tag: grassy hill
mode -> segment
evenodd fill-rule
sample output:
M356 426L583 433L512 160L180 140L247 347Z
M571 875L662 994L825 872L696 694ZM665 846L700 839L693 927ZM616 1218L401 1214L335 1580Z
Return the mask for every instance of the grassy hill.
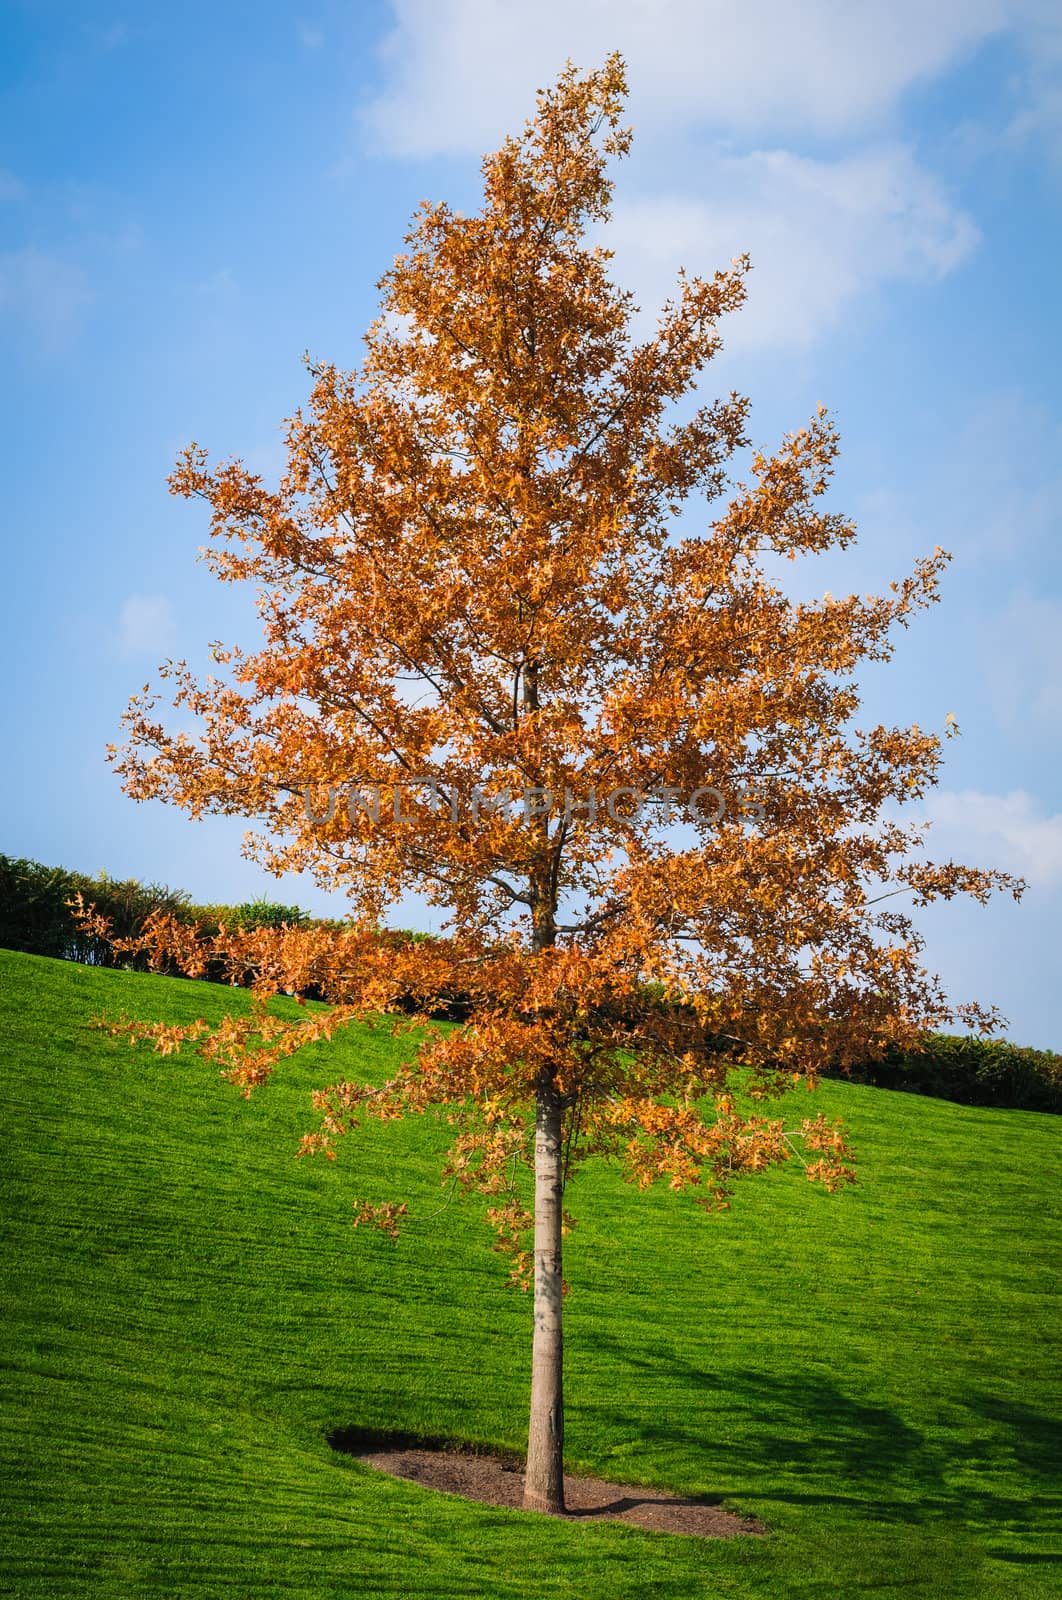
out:
M348 1141L337 1164L292 1159L299 1135L314 1124L308 1089L341 1076L383 1077L401 1044L367 1030L294 1062L248 1104L192 1056L165 1059L112 1041L89 1026L99 1010L183 1020L245 1002L245 995L200 984L111 973L0 951L4 1339L0 1455L0 1592L19 1597L425 1597L714 1600L718 1597L1032 1597L1062 1593L1059 1263L1062 1259L1062 1121L1042 1114L986 1111L843 1084L825 1084L817 1100L849 1123L860 1157L861 1186L831 1198L805 1182L798 1167L746 1183L729 1214L707 1220L681 1195L638 1195L606 1171L578 1182L568 1262L568 1459L573 1468L690 1493L716 1493L770 1525L770 1538L698 1543L616 1525L579 1526L478 1506L379 1476L329 1448L327 1433L342 1427L381 1427L521 1448L528 1390L529 1300L510 1288L474 1206L437 1210L444 1130L428 1120L385 1126ZM349 1224L353 1196L406 1198L419 1218L397 1245Z

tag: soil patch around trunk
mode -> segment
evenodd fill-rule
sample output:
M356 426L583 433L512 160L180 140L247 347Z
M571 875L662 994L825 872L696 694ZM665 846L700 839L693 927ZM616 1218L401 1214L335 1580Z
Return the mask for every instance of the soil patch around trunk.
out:
M342 1430L329 1438L332 1446L378 1470L434 1490L501 1507L522 1509L525 1463L520 1459L409 1440L362 1435L356 1430ZM583 1477L565 1475L566 1520L578 1521L607 1520L627 1522L655 1531L695 1537L728 1538L743 1535L763 1535L769 1530L758 1520L727 1511L710 1498L673 1496L662 1490Z

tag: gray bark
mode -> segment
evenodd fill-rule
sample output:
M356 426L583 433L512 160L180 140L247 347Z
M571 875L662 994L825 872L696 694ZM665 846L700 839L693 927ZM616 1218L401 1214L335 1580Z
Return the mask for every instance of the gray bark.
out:
M524 1506L529 1509L552 1512L564 1511L563 1452L562 1209L563 1185L562 1110L552 1084L539 1085L536 1105L534 1251L534 1325L530 1419Z
M538 1082L536 1097L533 1314L534 1320L530 1414L524 1501L525 1508L556 1513L564 1510L563 1452L562 1205L564 1181L562 1139L562 1108L550 1074ZM537 955L555 944L556 894L550 867L550 843L547 817L537 817L532 825L540 853L529 875L529 896L532 907L532 950ZM523 675L523 700L525 715L539 710L539 662L533 659L526 662Z

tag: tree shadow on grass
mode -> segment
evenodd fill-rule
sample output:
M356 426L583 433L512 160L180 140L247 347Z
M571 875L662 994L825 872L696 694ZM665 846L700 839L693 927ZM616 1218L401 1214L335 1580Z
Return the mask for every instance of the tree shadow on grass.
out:
M973 1527L1005 1529L1007 1538L1045 1537L1062 1511L1062 1429L1055 1419L1022 1405L977 1392L962 1400L972 1422L956 1425L952 1444L941 1426L929 1438L889 1407L844 1390L818 1371L788 1376L754 1371L714 1372L690 1365L667 1346L641 1346L637 1353L597 1331L584 1337L613 1366L613 1384L635 1404L609 1407L618 1435L642 1444L645 1457L660 1461L674 1451L685 1467L695 1463L698 1479L726 1495L754 1495L759 1503L844 1506L880 1521L909 1524L958 1523ZM660 1407L650 1416L637 1403L640 1390ZM999 1549L999 1559L1027 1558Z
M1046 1416L1017 1401L1000 1399L989 1395L975 1395L965 1402L969 1410L1006 1436L1015 1461L1025 1476L1044 1476L1056 1480L1062 1479L1062 1419Z

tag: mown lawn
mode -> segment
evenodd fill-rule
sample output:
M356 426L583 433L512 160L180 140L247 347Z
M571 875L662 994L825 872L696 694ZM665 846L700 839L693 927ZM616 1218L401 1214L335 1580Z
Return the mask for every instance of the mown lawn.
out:
M1062 1593L1062 1305L1062 1118L980 1110L839 1083L822 1087L819 1103L846 1118L859 1151L861 1186L831 1198L805 1182L798 1167L745 1184L728 1214L708 1220L683 1196L635 1193L607 1171L581 1180L571 1199L582 1223L569 1243L567 1328L569 1465L686 1493L715 1493L770 1525L770 1538L704 1543L613 1525L581 1526L478 1506L379 1476L328 1446L330 1430L371 1426L521 1448L528 1386L529 1301L512 1288L474 1207L439 1208L438 1159L447 1131L428 1120L376 1128L346 1143L338 1163L292 1159L299 1135L314 1124L307 1091L338 1076L383 1076L403 1044L368 1029L292 1064L248 1104L192 1056L165 1059L112 1041L89 1026L97 1010L183 1020L245 1002L245 995L199 984L91 970L0 951L4 1339L0 1458L0 1592L20 1597L440 1597L707 1600L723 1597L1032 1597ZM349 1222L353 1196L406 1198L418 1218L397 1245Z

